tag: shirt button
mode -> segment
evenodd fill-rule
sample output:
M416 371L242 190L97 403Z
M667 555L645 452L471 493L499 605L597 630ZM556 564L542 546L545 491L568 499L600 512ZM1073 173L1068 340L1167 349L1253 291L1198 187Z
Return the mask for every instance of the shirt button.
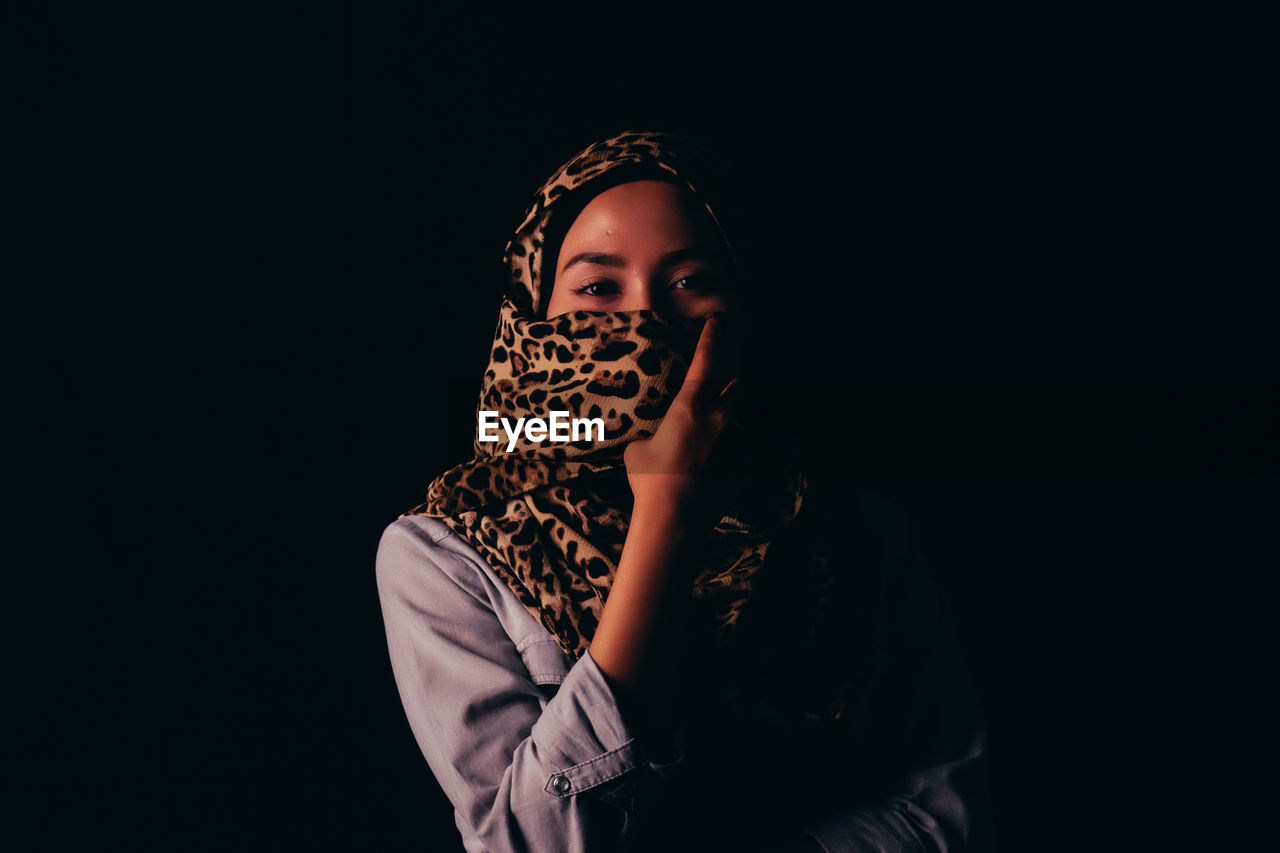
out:
M556 793L561 794L567 793L571 787L571 782L565 775L557 775L552 778L551 783L553 789Z

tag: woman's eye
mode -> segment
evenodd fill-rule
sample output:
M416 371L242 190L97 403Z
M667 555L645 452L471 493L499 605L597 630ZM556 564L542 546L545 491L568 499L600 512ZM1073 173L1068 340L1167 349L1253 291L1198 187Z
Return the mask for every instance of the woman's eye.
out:
M616 283L608 280L589 281L582 286L575 289L574 293L595 297L614 295L621 292Z
M714 289L717 286L716 277L708 273L696 273L682 276L674 281L671 286L671 289L680 289L698 291L705 291Z

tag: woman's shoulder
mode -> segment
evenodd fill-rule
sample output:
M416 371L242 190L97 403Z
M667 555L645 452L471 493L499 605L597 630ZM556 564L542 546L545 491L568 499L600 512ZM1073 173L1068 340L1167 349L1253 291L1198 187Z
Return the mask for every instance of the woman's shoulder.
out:
M425 516L412 514L402 516L389 523L383 530L381 544L403 538L425 542L430 546L435 547L453 533L448 526L439 519Z
M449 537L454 535L447 525L438 519L417 515L406 515L398 518L387 525L382 532L378 547L378 560L380 564L391 558L405 556L411 554L424 558L437 559L440 553L448 550L447 541Z
M407 603L410 608L391 608L415 620L424 617L452 624L462 620L475 620L467 634L475 643L486 644L491 651L495 644L515 644L525 656L551 654L544 649L529 650L548 639L547 630L527 610L517 596L485 561L469 542L440 520L423 516L406 515L388 524L381 537L376 558L378 594L385 606L392 601ZM559 671L544 661L538 672Z
M460 587L478 598L488 598L475 557L469 554L470 547L440 520L419 515L405 515L384 527L378 546L375 562L378 587L384 594L391 589L411 585L417 588L430 587L437 593L441 587Z

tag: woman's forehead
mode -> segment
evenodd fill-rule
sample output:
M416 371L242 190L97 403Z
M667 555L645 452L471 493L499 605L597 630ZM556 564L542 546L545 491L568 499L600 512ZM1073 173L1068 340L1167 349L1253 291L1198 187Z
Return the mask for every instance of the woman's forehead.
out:
M622 184L608 189L593 198L576 217L564 238L564 248L571 251L578 246L586 243L620 246L660 243L664 244L683 243L678 248L698 244L714 245L719 239L710 217L697 199L686 187L670 182L651 180L641 180ZM560 252L561 264L568 259L568 254Z

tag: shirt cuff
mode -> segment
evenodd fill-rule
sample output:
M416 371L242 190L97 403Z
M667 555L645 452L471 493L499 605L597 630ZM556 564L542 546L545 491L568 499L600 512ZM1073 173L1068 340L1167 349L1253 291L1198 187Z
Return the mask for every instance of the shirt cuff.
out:
M635 738L639 754L638 758L661 776L683 763L684 753L683 727L679 720L673 720L661 725L655 725L647 718L645 706L632 695L621 689L601 670L588 650L583 656L591 659L591 666L612 694L621 716L623 725Z
M587 652L574 665L534 726L533 737L547 752L544 759L551 770L545 782L545 791L562 799L592 789L621 776L636 767L641 759L635 735L620 713L616 696L596 663Z

